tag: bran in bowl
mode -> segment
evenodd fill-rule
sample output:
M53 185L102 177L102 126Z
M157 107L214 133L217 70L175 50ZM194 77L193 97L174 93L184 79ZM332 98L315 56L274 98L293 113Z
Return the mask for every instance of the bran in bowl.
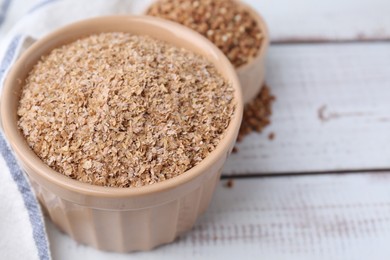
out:
M149 37L117 32L92 35L55 49L41 59L33 68L29 74L24 85L18 111L19 120L18 125L32 150L51 168L69 177L83 182L101 186L114 187L137 187L151 184L175 177L194 167L213 151L223 137L234 113L233 90L231 84L222 77L211 63L201 56L192 52Z
M264 41L264 34L254 16L236 0L158 0L149 7L146 13L149 15L159 17L179 23L193 29L207 38L217 46L227 57L233 65L237 68L249 63L256 57Z

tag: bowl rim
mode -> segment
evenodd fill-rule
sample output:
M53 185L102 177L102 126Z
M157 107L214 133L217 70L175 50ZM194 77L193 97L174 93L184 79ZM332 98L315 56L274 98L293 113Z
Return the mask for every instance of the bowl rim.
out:
M62 189L79 194L95 197L106 198L125 198L143 196L173 189L186 183L200 176L205 170L218 161L222 153L230 151L234 144L241 122L243 110L243 100L242 93L239 81L233 66L219 49L206 39L190 29L179 24L158 18L147 16L116 15L85 19L59 28L55 30L38 40L23 53L13 65L7 74L3 86L0 107L0 118L6 138L15 152L18 158L38 176ZM10 102L8 96L13 94L11 82L23 71L24 62L32 54L52 39L65 32L76 30L82 26L102 22L114 22L139 23L144 23L161 28L183 34L187 36L196 37L202 45L198 44L197 48L207 48L211 52L216 55L226 71L225 75L230 75L229 80L234 90L235 110L228 127L225 131L224 135L215 149L204 159L199 164L180 175L164 181L149 185L127 188L98 186L82 182L68 177L52 169L43 162L33 151L28 145L24 137L18 128L16 123L6 123L9 122L14 122L15 116L9 112ZM91 34L99 33L99 29L96 31L91 31ZM48 52L53 49L46 48L44 52Z
M233 0L235 1L244 9L249 12L249 13L256 21L263 35L262 42L256 56L255 56L249 60L249 62L242 64L242 65L235 68L237 72L244 71L256 64L260 61L263 60L265 54L269 46L269 31L266 23L264 19L253 7L246 3L241 0Z

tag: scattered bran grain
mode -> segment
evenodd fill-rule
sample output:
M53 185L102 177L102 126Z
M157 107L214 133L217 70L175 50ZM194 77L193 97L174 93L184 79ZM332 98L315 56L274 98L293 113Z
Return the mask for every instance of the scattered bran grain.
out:
M254 100L245 106L244 111L243 119L237 140L238 142L242 141L244 137L252 132L256 131L257 132L261 132L266 126L270 124L270 117L272 113L272 103L276 98L272 95L268 86L264 85L259 93Z
M225 187L230 189L234 187L234 180L232 179L228 179L226 183L225 182Z
M18 124L30 147L51 168L69 177L83 182L101 186L120 187L135 187L152 184L178 176L198 164L217 146L229 124L234 111L233 89L207 60L191 52L145 36L139 36L123 33L103 33L81 39L53 50L39 61L28 75L22 94L18 111L19 119Z
M206 37L222 50L235 67L239 67L247 63L256 56L263 40L263 35L258 24L252 15L234 0L159 0L150 6L147 12L148 15L155 16L177 22L186 26L200 33Z

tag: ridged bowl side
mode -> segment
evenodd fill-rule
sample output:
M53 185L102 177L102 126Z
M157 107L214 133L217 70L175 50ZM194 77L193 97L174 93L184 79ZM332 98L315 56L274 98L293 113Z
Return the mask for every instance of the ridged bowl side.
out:
M207 208L210 202L221 173L221 168L219 171L212 174L200 185L193 190L189 190L186 194L175 200L153 207L141 209L117 211L111 210L97 209L81 206L63 199L51 192L47 190L30 178L33 187L39 200L53 222L64 232L80 243L92 246L98 249L107 251L124 252L143 250L149 250L160 245L172 242L179 236L189 230L193 227L197 219Z

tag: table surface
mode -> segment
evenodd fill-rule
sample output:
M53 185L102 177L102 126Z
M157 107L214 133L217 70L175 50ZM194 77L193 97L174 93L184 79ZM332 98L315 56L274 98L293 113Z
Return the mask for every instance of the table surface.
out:
M246 0L264 16L269 26L272 42L267 59L267 82L277 99L273 106L272 124L261 133L252 134L238 145L239 152L229 158L211 206L192 230L170 245L163 246L151 252L120 254L103 252L78 244L57 230L50 221L46 221L53 259L181 259L188 257L231 259L238 257L272 259L390 259L390 132L390 0L345 0L341 1L283 0L266 1ZM19 9L19 13L28 8L11 4L10 8ZM275 134L275 140L267 139L270 132ZM232 180L233 187L225 187L228 180ZM6 27L12 25L12 19Z

